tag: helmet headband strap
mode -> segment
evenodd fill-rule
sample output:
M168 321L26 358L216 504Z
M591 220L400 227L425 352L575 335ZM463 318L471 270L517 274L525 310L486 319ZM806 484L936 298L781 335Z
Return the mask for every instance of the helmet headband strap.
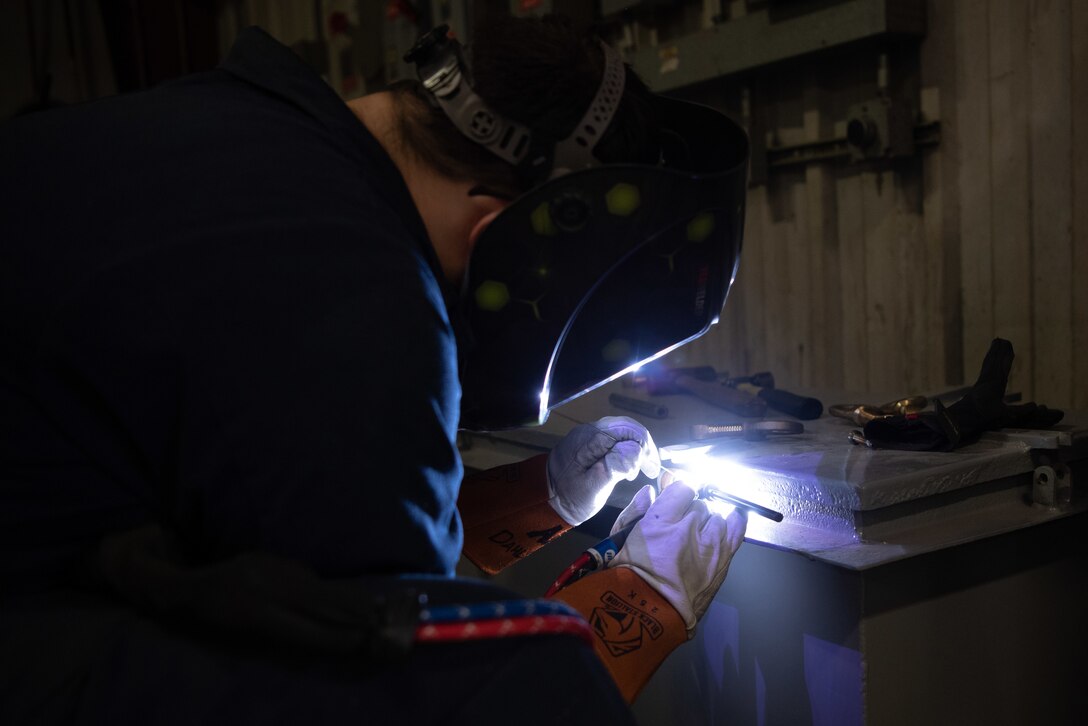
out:
M601 46L604 57L602 80L588 109L568 137L556 143L549 153L541 153L540 142L535 143L531 129L492 110L474 90L470 82L471 72L458 41L447 37L448 26L442 25L421 37L405 57L407 62L416 64L420 81L433 100L462 134L512 165L526 171L538 181L600 164L592 153L618 110L625 84L624 64L618 53L602 41Z
M619 53L602 41L601 46L604 56L604 70L601 83L591 104L569 136L556 144L551 179L572 171L596 166L598 162L593 155L593 151L610 124L619 106L625 86L625 68Z

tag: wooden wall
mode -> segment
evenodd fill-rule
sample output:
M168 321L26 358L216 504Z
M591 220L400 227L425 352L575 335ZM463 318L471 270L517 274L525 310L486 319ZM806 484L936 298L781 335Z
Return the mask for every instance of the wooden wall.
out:
M891 84L920 100L923 120L940 120L941 140L914 159L882 171L836 162L772 171L768 183L750 188L744 257L736 286L717 329L673 355L674 362L710 363L735 373L771 369L781 385L902 393L935 392L974 379L992 337L1011 339L1017 354L1010 385L1028 400L1088 410L1088 92L1088 3L1074 0L928 0L927 36L915 50L891 49L887 66ZM871 98L877 87L879 49L858 50L762 72L749 79L752 130L784 145L839 132L849 104ZM686 93L713 102L722 89L702 88Z

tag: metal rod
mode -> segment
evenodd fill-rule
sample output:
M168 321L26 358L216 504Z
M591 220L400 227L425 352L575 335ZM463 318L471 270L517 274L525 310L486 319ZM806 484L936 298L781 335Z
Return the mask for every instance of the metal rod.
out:
M701 497L709 499L716 499L723 502L731 504L739 508L746 509L775 522L781 522L784 518L783 514L776 511L755 503L708 486L703 488L700 493Z
M700 497L706 499L715 499L752 512L776 522L781 522L784 518L783 514L771 509L734 495L729 494L711 486L703 486L699 493ZM671 467L661 466L662 470L667 472L679 479L683 480L683 470Z

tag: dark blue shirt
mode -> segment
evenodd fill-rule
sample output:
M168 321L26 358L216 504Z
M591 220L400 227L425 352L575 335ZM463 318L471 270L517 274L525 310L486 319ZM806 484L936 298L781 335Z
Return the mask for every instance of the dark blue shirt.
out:
M156 520L179 534L197 558L215 559L254 549L302 559L327 576L409 572L451 573L461 547L461 525L454 505L462 471L454 440L459 410L456 353L437 260L401 175L373 137L323 81L284 47L258 29L244 31L222 67L148 91L14 120L0 129L0 588L61 577L105 534Z

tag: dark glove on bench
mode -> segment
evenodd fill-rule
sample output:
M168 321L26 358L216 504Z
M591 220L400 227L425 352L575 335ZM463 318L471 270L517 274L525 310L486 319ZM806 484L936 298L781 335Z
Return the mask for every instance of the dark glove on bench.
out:
M1003 402L1014 355L1012 345L1009 341L998 338L993 341L983 363L978 379L970 391L956 403L946 407L937 402L936 411L874 420L866 425L864 431L866 438L879 448L948 451L975 441L982 432L1010 427L1019 428L1047 428L1059 422L1064 415L1062 411L1031 403L1008 405Z

